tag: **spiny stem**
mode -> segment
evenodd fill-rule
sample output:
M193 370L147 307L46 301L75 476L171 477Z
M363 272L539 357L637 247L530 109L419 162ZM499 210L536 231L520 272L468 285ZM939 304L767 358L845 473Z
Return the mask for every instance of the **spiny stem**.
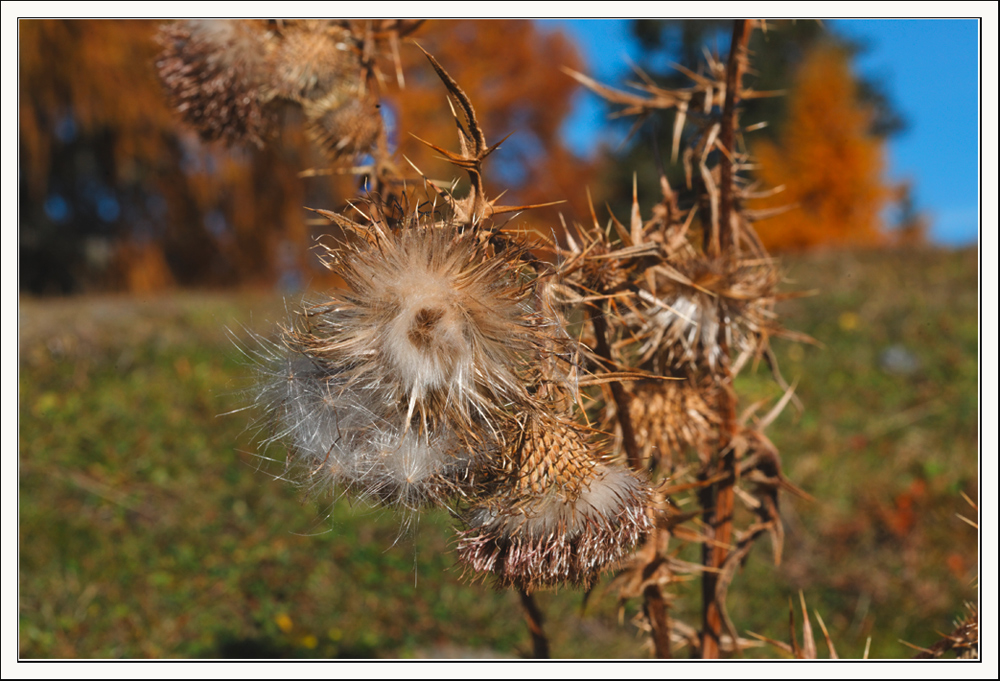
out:
M702 590L703 604L703 624L700 653L703 659L719 658L724 604L720 600L726 595L718 589L718 571L725 562L732 533L735 474L707 488L699 495L707 534L715 541L703 545L703 563L708 569L703 574ZM720 196L718 232L713 235L709 245L710 255L728 254L733 248L732 216L735 209L733 167L735 130L737 123L736 111L745 53L752 24L747 20L736 20L734 24L726 75L726 94L721 117L720 141L725 151L720 156ZM737 428L736 397L732 387L732 376L725 324L720 324L718 335L720 361L716 377L718 387L717 408L721 419L715 473L735 473L735 455L731 443ZM724 311L720 307L718 319L725 319Z
M720 194L718 234L712 236L712 256L727 251L731 247L733 238L731 221L734 207L733 176L733 161L735 154L736 107L738 103L745 54L752 26L749 20L736 20L734 24L733 34L726 75L726 94L721 117L721 125L719 140L724 149L719 159L720 171Z

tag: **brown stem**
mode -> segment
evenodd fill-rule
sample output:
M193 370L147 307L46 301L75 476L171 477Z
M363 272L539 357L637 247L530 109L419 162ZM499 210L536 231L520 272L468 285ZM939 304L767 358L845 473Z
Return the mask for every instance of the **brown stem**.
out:
M719 341L723 360L716 379L720 382L717 394L718 410L721 420L719 431L719 454L715 459L714 471L711 462L703 474L707 478L709 472L723 476L718 482L703 489L699 496L702 507L706 535L715 541L703 544L703 564L710 569L703 573L702 587L703 605L702 658L714 659L719 656L721 635L723 624L723 604L719 603L718 571L725 562L732 535L732 518L735 496L734 487L736 478L735 457L731 444L737 429L736 398L732 388L732 377L728 359L728 349L722 337Z
M651 628L651 638L654 645L654 656L659 659L672 659L671 636L671 625L669 613L669 604L663 593L660 581L653 578L656 573L662 569L670 538L670 532L662 528L657 528L649 536L641 552L646 563L642 575L643 581L647 585L643 588L644 606L644 613Z
M532 595L524 589L518 589L519 594L525 617L532 640L534 659L550 659L548 640L543 629L543 616Z
M636 441L634 428L630 416L628 396L620 382L611 382L610 387L615 404L622 433L623 443L629 467L637 471L641 470L641 457ZM613 362L609 345L607 339L607 324L603 316L603 311L597 307L590 307L590 320L592 324L596 341L596 346L595 350L599 356L610 364Z
M714 474L726 474L718 483L705 488L699 496L702 507L706 534L715 541L703 545L703 563L708 569L703 574L702 588L703 606L703 625L701 639L701 657L708 659L719 658L720 641L724 620L724 604L720 603L719 571L725 562L732 533L735 474L735 456L731 443L737 431L736 398L733 388L728 344L726 340L726 322L719 326L718 339L720 362L716 372L717 390L717 408L720 418L718 453L713 471L710 463L703 475L707 478ZM744 55L749 38L751 23L746 20L736 20L734 27L726 77L726 95L721 117L720 141L725 151L720 156L720 211L717 234L713 235L710 245L710 254L716 256L730 252L733 246L732 215L735 209L733 161L735 153L736 106L738 102ZM720 307L717 318L725 320L724 312Z
M720 171L720 194L718 234L713 236L711 247L711 255L717 255L728 250L732 243L732 216L734 208L733 174L733 163L735 156L735 132L737 125L736 107L739 101L739 91L741 84L744 59L751 30L751 22L747 20L736 20L734 24L733 34L726 75L726 94L721 117L721 127L719 133L719 140L724 150L719 159Z
M655 657L659 659L667 659L672 658L670 635L670 626L668 608L666 601L658 584L650 584L643 589L645 614L651 625Z

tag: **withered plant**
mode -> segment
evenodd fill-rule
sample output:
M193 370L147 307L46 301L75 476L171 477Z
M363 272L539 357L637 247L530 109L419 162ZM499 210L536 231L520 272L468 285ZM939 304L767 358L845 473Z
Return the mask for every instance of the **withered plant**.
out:
M739 102L762 95L743 83L748 64L747 45L756 21L735 21L728 60L710 59L704 72L686 71L693 85L681 90L661 89L643 74L636 93L609 88L573 71L568 73L640 121L662 110L674 110L672 157L683 157L687 186L675 191L661 171L661 201L649 219L642 219L635 195L628 227L612 216L613 233L595 224L566 255L566 300L591 300L590 370L643 372L650 377L612 385L595 399L602 426L613 432L630 465L664 482L656 487L665 512L656 515L656 528L618 579L620 599L641 597L656 656L667 657L686 644L697 657L714 658L746 646L726 612L726 596L733 579L758 537L770 534L775 563L780 561L784 535L777 507L782 490L802 494L783 477L780 456L763 432L794 395L781 376L769 344L774 335L796 336L782 329L775 311L781 278L776 262L768 256L753 228L756 216L744 204L761 189L748 178L750 163L739 122ZM739 414L733 380L741 368L764 360L786 394L764 417L755 417L759 404ZM669 585L691 573L701 573L703 617L699 627L669 618ZM681 563L672 544L694 541L702 544L701 564ZM750 524L740 528L736 523L736 500L750 511ZM602 267L587 266L600 257Z
M662 199L647 219L641 216L636 196L628 219L572 226L552 240L529 242L510 216L535 206L503 206L487 190L483 164L503 140L489 143L470 99L432 55L426 55L442 82L458 131L458 151L425 142L469 177L465 196L392 157L377 108L383 63L389 63L412 22L184 22L164 28L160 73L180 113L208 138L267 144L281 109L296 109L331 161L364 176L367 193L340 210L317 210L332 226L323 261L345 282L342 288L305 305L277 338L252 350L262 377L254 404L262 413L262 447L284 445L286 465L306 487L342 492L401 510L401 519L430 505L447 509L457 522L457 558L468 576L519 590L538 655L548 651L533 590L563 585L590 588L604 572L618 570L614 582L621 600L639 597L656 657L670 657L686 645L694 656L713 658L754 643L741 638L726 612L727 589L758 538L769 534L777 563L784 539L777 505L783 490L801 494L783 476L780 455L763 431L793 397L776 364L768 342L783 331L775 311L782 276L757 237L745 201L760 190L750 179L739 119L740 101L762 94L743 84L752 21L736 21L728 61L712 60L686 90L663 90L646 78L636 95L605 87L578 73L570 74L640 119L669 108L676 112L672 151L687 168L687 186L675 190L661 173ZM740 369L763 360L786 393L763 417L757 404L740 413L732 381ZM702 621L691 625L671 616L672 585L691 573L702 578ZM694 541L703 547L699 563L679 559L678 546ZM749 523L737 525L736 501L748 508Z

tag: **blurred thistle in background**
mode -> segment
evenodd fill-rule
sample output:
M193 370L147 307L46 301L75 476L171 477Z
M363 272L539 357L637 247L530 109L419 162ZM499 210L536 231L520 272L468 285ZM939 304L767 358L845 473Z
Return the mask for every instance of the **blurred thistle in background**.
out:
M339 206L358 191L356 179L330 168L328 152L361 151L372 141L375 121L384 119L388 144L432 177L448 177L447 163L403 130L422 130L424 139L445 139L452 134L440 116L439 82L416 71L400 89L396 67L407 73L422 54L414 48L386 45L366 56L336 48L328 54L308 51L309 23L287 29L304 33L305 40L285 41L278 26L236 29L214 22L175 25L157 41L158 21L28 20L20 22L21 77L20 82L20 289L25 292L150 291L181 287L281 286L322 288L334 281L311 250L326 221L308 225L302 206ZM419 28L420 44L443 59L505 50L504 60L454 58L452 73L466 85L491 130L518 131L490 161L513 203L530 204L551 196L572 197L576 187L596 183L596 161L577 158L564 147L558 133L577 85L554 69L537 68L537 64L580 66L576 48L563 34L541 33L532 21L433 21ZM380 68L381 111L354 111L355 100L336 88L363 88L362 70ZM204 93L231 81L244 95L231 101L235 127L218 127L217 113L204 106ZM156 63L167 78L173 104L182 106L209 138L246 138L249 144L206 143L174 115L157 75ZM221 40L230 56L209 68L211 75L192 80L184 60L198 60L200 51ZM311 61L333 63L336 71L352 74L334 88L298 65ZM265 70L292 79L276 90L261 83ZM585 200L576 196L562 213L586 215ZM555 228L560 223L556 209L549 209L544 219ZM346 124L351 133L344 137L327 132ZM266 138L281 139L279 144L256 146ZM264 41L256 52L247 46Z

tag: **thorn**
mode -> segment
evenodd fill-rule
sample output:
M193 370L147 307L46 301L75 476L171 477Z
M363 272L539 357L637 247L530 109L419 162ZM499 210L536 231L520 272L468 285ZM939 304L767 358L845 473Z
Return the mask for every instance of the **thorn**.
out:
M633 199L631 217L631 239L632 243L638 245L643 242L642 223L638 200L637 181L637 173L633 172Z
M823 634L830 653L830 659L840 659L836 652L834 645L830 637L824 622L818 611L813 611L816 617Z

